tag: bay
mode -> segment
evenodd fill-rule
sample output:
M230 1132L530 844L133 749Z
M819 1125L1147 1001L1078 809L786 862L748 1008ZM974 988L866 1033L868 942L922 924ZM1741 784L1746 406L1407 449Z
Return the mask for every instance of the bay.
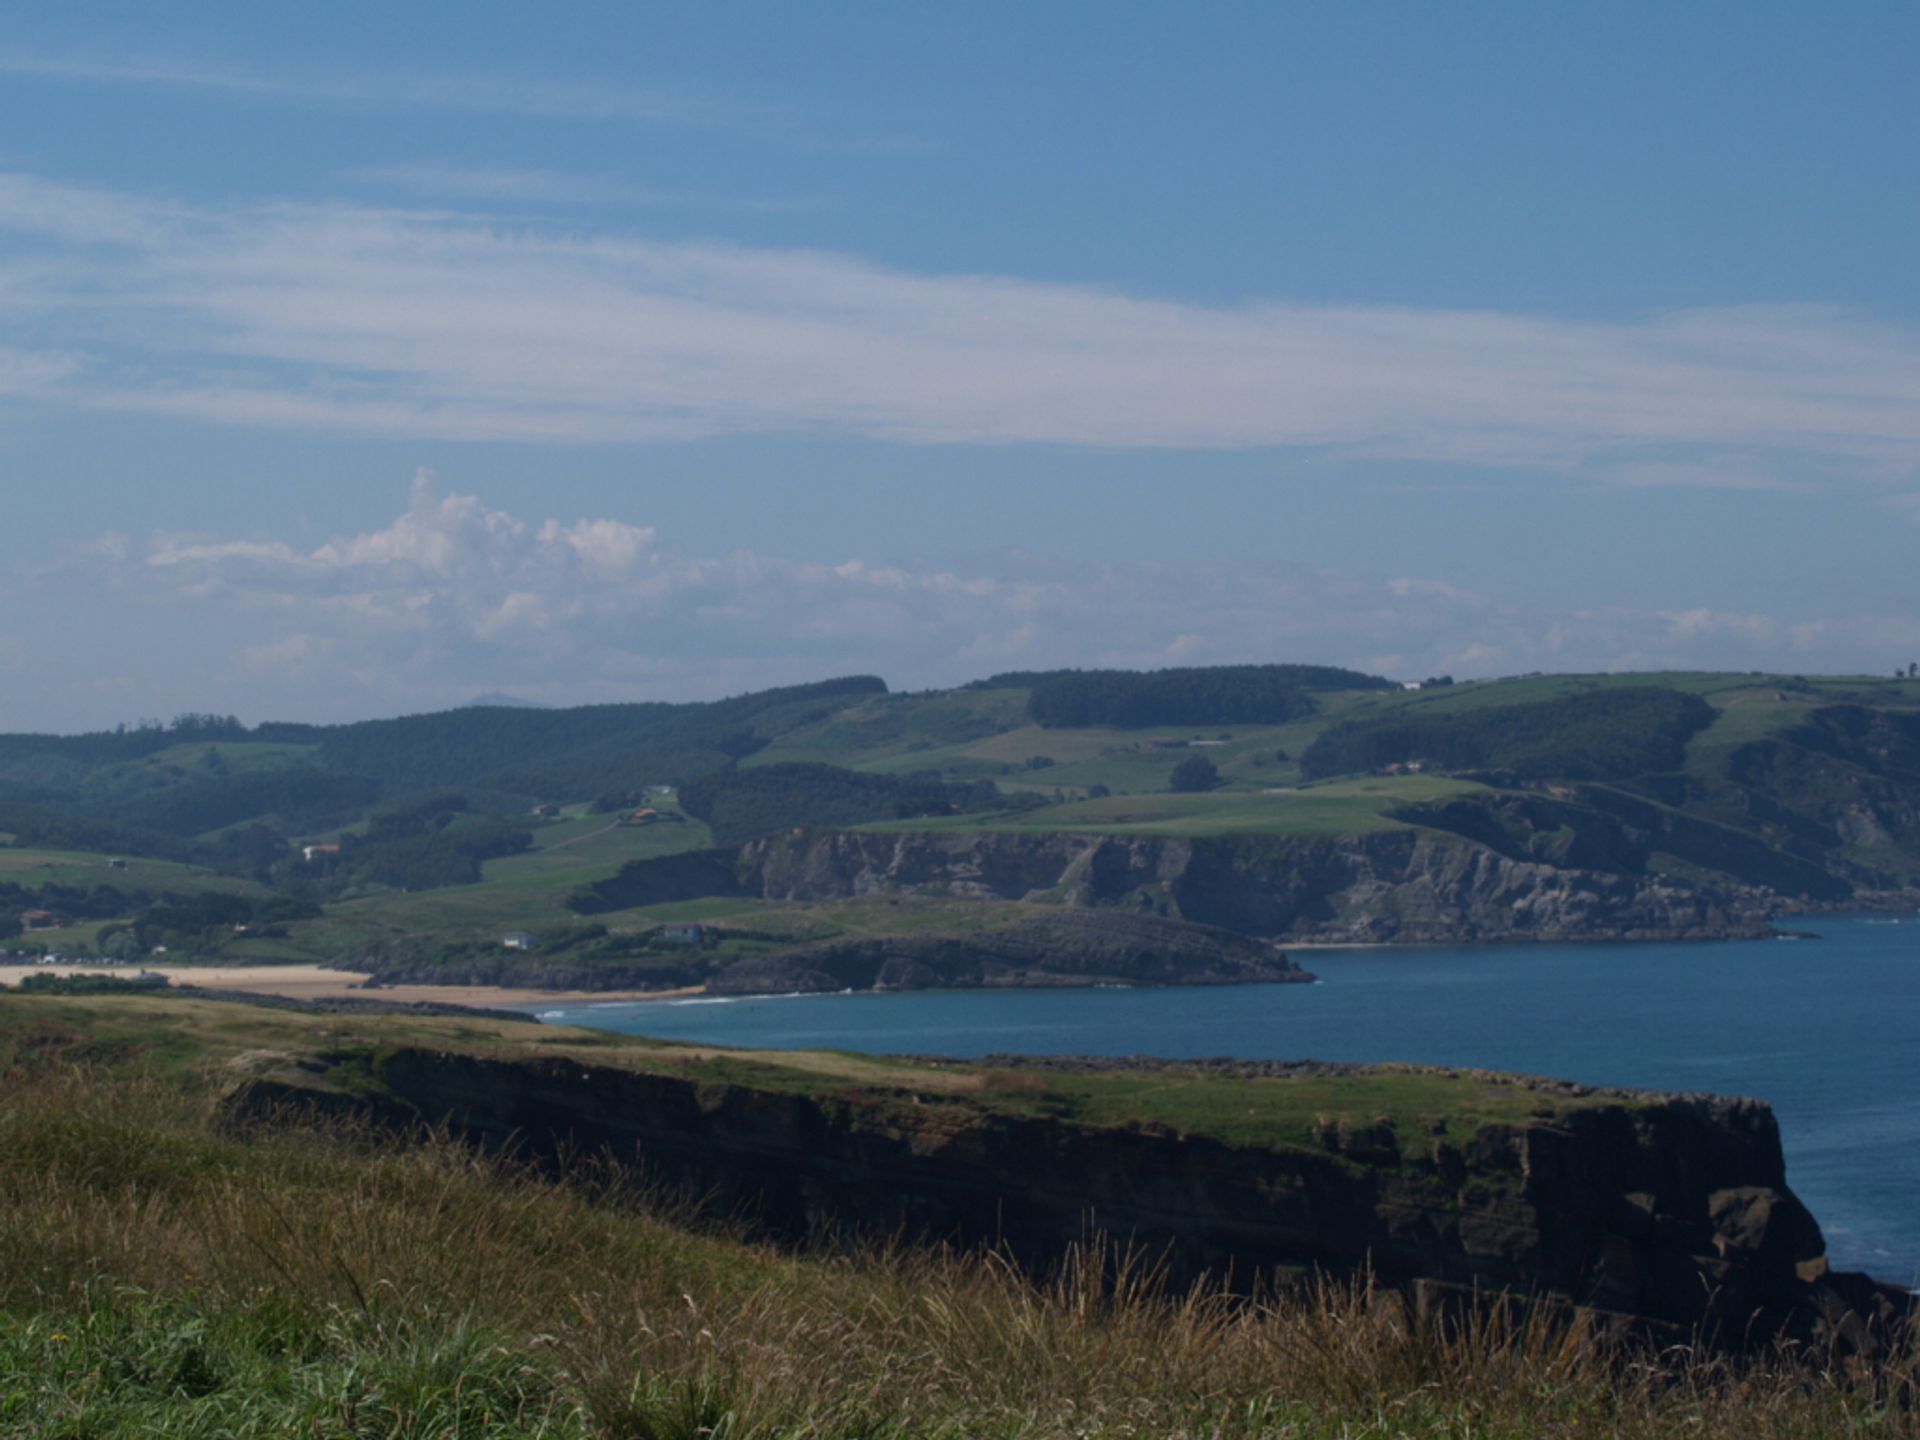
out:
M1589 1083L1749 1095L1770 1101L1780 1119L1790 1184L1820 1219L1834 1264L1910 1285L1920 1283L1920 950L1920 916L1846 915L1788 921L1817 938L1700 944L1602 944L1318 950L1297 955L1321 980L1313 985L919 992L582 1005L540 1011L542 1020L621 1032L758 1048L828 1048L970 1057L996 1053L1419 1062L1557 1076Z

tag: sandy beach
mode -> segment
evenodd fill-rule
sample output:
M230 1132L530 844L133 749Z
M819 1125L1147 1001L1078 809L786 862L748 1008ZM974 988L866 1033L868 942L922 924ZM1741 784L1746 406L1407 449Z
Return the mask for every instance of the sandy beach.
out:
M483 1007L536 1007L544 1004L672 999L701 993L701 987L664 991L576 991L478 985L438 985L410 984L365 988L367 973L308 964L227 967L156 964L142 967L75 963L47 965L0 964L0 986L13 987L30 974L96 974L130 976L142 970L165 975L172 984L307 1000L347 997L406 1003L426 1002Z

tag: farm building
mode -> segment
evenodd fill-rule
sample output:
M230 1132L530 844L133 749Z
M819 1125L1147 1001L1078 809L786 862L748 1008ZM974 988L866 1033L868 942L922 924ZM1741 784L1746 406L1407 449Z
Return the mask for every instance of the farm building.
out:
M531 950L537 943L538 938L534 933L521 930L515 930L504 933L501 943L504 948L522 951Z
M658 936L664 943L693 945L698 946L704 942L704 928L699 924L693 923L663 925Z
M31 909L22 912L20 916L21 929L28 932L58 929L64 927L65 919L54 912L42 909Z
M314 844L303 846L301 851L303 860L310 863L320 857L338 854L342 847L336 843L325 844Z

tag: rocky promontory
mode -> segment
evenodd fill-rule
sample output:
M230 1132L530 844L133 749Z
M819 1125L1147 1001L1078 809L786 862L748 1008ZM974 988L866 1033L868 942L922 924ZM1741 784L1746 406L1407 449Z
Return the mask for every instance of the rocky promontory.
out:
M1271 943L1210 926L1105 911L1063 910L1000 928L886 937L840 937L735 961L718 970L705 984L709 994L745 993L1127 985L1189 985L1305 981L1314 979Z
M1162 1261L1177 1284L1208 1275L1243 1288L1290 1276L1368 1274L1425 1302L1460 1303L1499 1292L1666 1328L1679 1338L1739 1347L1784 1337L1863 1350L1905 1314L1905 1294L1857 1275L1829 1274L1820 1227L1787 1186L1777 1126L1768 1106L1746 1099L1608 1091L1488 1074L1407 1067L1191 1065L1172 1062L936 1062L664 1050L620 1063L560 1054L521 1059L415 1046L349 1056L246 1082L228 1101L234 1118L259 1122L294 1104L448 1129L481 1145L536 1156L598 1154L632 1165L773 1238L803 1240L823 1232L995 1247L1040 1270L1095 1234Z

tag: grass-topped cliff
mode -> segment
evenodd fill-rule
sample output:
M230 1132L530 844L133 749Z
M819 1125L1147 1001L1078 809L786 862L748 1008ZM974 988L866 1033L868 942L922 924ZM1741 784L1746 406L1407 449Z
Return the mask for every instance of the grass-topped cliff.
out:
M824 1113L856 1141L930 1115L928 1146L1009 1125L1215 1155L1295 1155L1355 1175L1408 1168L1382 1152L1380 1130L1422 1134L1435 1119L1493 1175L1502 1134L1577 1134L1581 1116L1626 1113L1617 1099L1461 1076L1376 1073L1260 1077L913 1064L833 1055L760 1056L666 1046L482 1020L372 1019L248 1010L174 998L0 998L0 1433L23 1436L563 1437L572 1440L817 1437L1209 1435L1306 1437L1910 1435L1914 1371L1904 1351L1852 1358L1764 1349L1746 1357L1612 1340L1564 1310L1410 1304L1406 1292L1332 1280L1248 1294L1170 1285L1149 1257L1069 1246L1037 1274L989 1254L861 1242L823 1232L779 1244L640 1182L578 1146L558 1168L478 1153L451 1133L400 1142L349 1118L316 1124L287 1112L235 1110L232 1097L277 1076L352 1103L393 1102L431 1076L467 1082L511 1065L584 1105L596 1085L689 1083L694 1115L751 1117L764 1140L773 1116ZM1201 1176L1160 1172L1158 1205Z

